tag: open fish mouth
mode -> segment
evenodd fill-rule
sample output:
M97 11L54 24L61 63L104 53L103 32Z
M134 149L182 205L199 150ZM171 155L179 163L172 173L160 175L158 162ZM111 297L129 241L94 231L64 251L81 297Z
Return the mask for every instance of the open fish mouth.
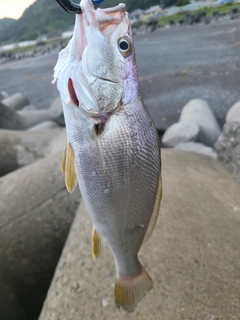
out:
M89 43L94 40L94 36L97 32L101 33L104 38L109 38L116 29L123 19L125 15L126 7L125 9L125 4L121 3L114 7L110 8L100 9L101 8L95 9L93 3L89 0L82 0L80 4L81 6L82 14L78 14L77 16L74 33L76 29L80 29L80 37L82 45L80 49L77 53L81 61L84 51Z

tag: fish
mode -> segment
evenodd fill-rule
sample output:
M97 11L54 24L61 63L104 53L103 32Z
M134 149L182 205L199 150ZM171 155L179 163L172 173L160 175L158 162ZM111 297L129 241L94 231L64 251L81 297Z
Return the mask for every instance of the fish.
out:
M62 163L62 171L65 175L66 188L71 193L78 184L92 222L92 253L95 260L103 253L103 242L107 243L114 258L116 269L116 280L114 292L115 303L118 308L122 308L128 312L132 312L138 303L153 286L153 281L139 261L138 253L142 245L149 239L155 226L159 212L162 195L161 161L160 144L155 126L140 96L132 28L125 4L120 4L112 8L100 9L95 9L91 0L81 0L80 5L82 13L76 15L75 25L73 35L67 46L59 54L54 71L54 80L60 93L66 126L67 144L63 154Z

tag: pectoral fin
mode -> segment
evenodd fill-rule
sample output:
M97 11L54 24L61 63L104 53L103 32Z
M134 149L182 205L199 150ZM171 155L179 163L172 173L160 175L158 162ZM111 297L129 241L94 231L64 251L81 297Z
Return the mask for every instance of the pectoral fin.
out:
M102 254L103 251L102 244L102 243L101 239L99 235L93 226L92 233L92 254L95 260L96 259Z
M67 145L64 149L63 153L62 158L61 170L64 175L65 173L66 165L66 161L67 149Z
M75 188L77 184L77 177L75 164L75 160L74 151L70 143L68 143L64 151L62 159L62 164L61 168L63 173L65 173L65 183L67 190L71 193Z

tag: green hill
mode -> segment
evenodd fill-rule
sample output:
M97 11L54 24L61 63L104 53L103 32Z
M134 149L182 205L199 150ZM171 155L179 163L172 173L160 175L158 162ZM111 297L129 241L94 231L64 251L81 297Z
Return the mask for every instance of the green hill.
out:
M2 18L4 19L0 19L0 33L4 32L5 30L9 28L12 23L16 21L16 20L8 18Z
M34 39L38 36L42 34L48 34L53 35L61 32L68 28L70 25L74 24L74 15L69 14L64 11L55 0L36 0L30 7L25 10L21 18L17 20L6 23L5 19L0 19L0 43L7 43ZM155 4L159 4L159 0L111 0L107 0L104 6L107 7L115 6L120 2L126 2L127 10L130 12L137 8L146 9ZM1 28L2 24L5 26Z

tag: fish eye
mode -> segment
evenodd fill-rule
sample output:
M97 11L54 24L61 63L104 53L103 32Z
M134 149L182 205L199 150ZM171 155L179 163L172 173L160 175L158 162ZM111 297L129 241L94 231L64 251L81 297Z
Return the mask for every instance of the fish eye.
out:
M130 54L131 56L132 50L132 44L130 38L127 36L123 36L125 37L121 37L118 41L118 46L119 50L123 57L125 57L125 58L129 56Z

